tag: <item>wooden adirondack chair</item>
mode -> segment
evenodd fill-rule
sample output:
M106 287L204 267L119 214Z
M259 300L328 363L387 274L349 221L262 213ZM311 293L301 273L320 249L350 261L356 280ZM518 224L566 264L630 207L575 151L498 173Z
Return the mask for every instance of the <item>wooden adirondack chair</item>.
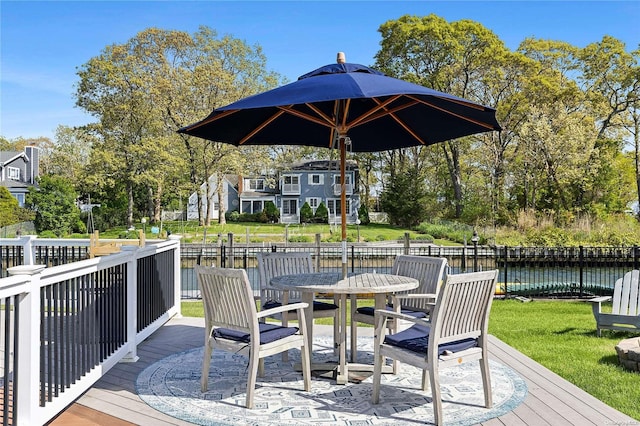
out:
M597 335L601 337L601 330L605 329L623 331L640 332L640 270L631 270L615 282L613 299L609 296L597 297L590 300L594 317L596 321L597 331ZM612 300L612 309L611 313L606 313L602 311L602 302Z

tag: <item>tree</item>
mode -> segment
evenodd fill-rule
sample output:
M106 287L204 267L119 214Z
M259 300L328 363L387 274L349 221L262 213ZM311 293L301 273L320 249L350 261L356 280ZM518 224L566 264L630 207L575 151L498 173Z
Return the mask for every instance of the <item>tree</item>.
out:
M6 187L0 186L0 227L2 227L13 224L19 222L19 204L16 198L12 196L8 189Z
M387 213L391 224L407 228L411 228L416 226L426 219L427 215L425 208L427 194L425 189L424 180L417 167L407 167L405 166L391 176L380 196L382 210Z
M185 47L175 50L172 60L167 62L155 81L166 95L161 101L160 112L165 128L172 133L177 129L202 119L214 109L250 95L275 87L280 81L279 75L266 71L266 58L259 46L249 46L241 40L228 36L218 38L216 31L202 25L189 41L185 39ZM253 155L242 155L247 151L237 149L230 145L179 134L187 162L189 179L193 192L204 182L208 182L209 176L216 175L219 185L224 174L231 173L239 174L247 162L263 160L262 164L266 163L266 148L250 149ZM226 207L223 200L219 200L220 204L219 222L224 225ZM201 224L209 224L210 216L199 220ZM201 206L204 200L198 197L198 212L202 211ZM220 192L206 190L204 194Z
M44 175L39 178L39 188L33 187L29 188L29 192L26 197L25 204L27 207L35 211L34 225L38 233L48 230L53 232L59 237L66 236L79 229L80 221L80 211L76 204L77 193L75 192L71 183L64 178L58 176L48 175Z
M450 23L436 15L432 14L426 17L404 16L397 20L387 21L378 29L382 35L381 48L376 55L376 66L390 75L482 103L495 104L504 89L503 85L496 84L497 80L494 76L500 69L508 52L503 42L493 33L478 23L468 20L462 20ZM442 151L442 158L446 162L454 205L454 216L460 219L464 205L463 171L465 154L474 147L474 142L491 136L477 136L439 143L437 149Z

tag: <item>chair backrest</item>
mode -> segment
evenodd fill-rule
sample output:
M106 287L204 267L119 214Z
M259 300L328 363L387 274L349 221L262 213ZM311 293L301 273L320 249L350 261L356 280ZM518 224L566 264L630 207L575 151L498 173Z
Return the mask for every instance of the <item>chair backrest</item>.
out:
M640 315L640 270L633 270L628 272L621 278L616 281L614 289L612 312L614 314L635 316Z
M208 331L214 326L252 333L258 330L257 312L253 296L253 292L245 270L201 266L197 265L195 269L198 284L203 301L206 327Z
M270 281L274 276L307 273L313 273L313 266L312 255L308 252L265 252L257 254L258 269L260 278L261 302L263 304L268 301L278 302L282 302L283 290L273 289L270 285ZM301 297L300 293L295 291L290 291L288 303L299 301Z
M411 255L398 255L395 260L392 269L392 274L405 276L417 279L420 285L415 289L404 292L399 292L399 294L407 293L420 294L437 294L439 288L443 280L447 263L446 258L431 257ZM401 306L405 309L412 309L422 310L429 309L429 303L434 301L426 299L403 299Z
M479 345L487 345L484 337L487 333L489 313L498 277L498 269L488 271L448 275L439 292L434 311L431 317L431 329L428 346L430 359L437 359L438 346L445 343L458 341L470 338L475 339L480 339Z

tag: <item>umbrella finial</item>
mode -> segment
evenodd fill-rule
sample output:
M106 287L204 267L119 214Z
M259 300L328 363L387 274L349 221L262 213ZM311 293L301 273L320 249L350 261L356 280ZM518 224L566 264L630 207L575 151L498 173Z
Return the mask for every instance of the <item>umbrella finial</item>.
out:
M338 52L337 55L337 63L340 64L345 63L346 61L345 55L344 52Z

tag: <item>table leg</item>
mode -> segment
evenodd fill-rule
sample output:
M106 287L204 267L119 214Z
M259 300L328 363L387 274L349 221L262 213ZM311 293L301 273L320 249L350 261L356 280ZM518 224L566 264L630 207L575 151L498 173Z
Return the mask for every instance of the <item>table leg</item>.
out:
M336 378L336 384L348 384L348 366L346 360L346 347L347 311L346 294L341 294L340 297L339 307L340 317L339 358L339 369Z
M307 342L309 350L310 363L312 363L313 355L313 310L314 292L303 292L301 295L301 300L309 305L304 309L304 311L306 328Z

